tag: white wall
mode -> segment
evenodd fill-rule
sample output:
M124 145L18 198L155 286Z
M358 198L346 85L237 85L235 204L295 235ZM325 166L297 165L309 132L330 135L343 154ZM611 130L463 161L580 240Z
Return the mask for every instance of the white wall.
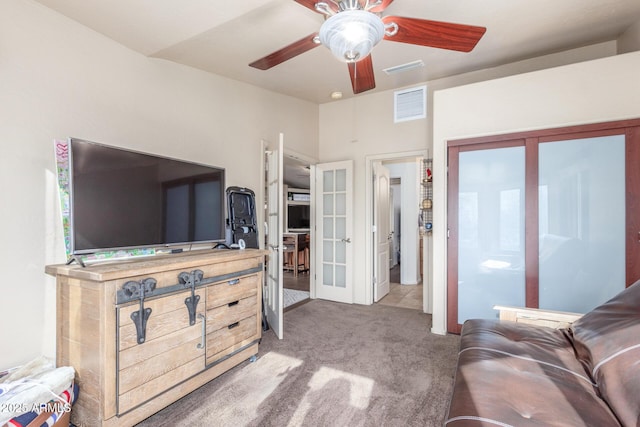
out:
M284 132L288 147L311 158L318 158L318 106L162 60L146 58L30 0L3 0L0 4L0 178L2 204L0 263L0 310L3 320L0 330L0 369L23 363L38 355L54 356L55 346L55 281L43 273L45 264L65 262L54 162L53 140L74 137L225 167L228 186L237 185L260 190L260 139L277 141L279 132Z
M366 215L366 193L365 189L366 161L367 156L410 151L425 150L428 131L426 119L393 124L393 91L389 91L352 98L342 101L320 105L319 162L326 162L345 160L354 160L354 229L352 238L354 259L354 303L370 304L372 300L371 285L367 268L372 263L367 259L366 240L370 237L366 231L365 221Z
M632 25L619 37L618 42L618 54L633 52L634 51L640 50L640 21L639 21Z
M640 51L627 54L599 59L440 91L434 94L434 152L434 224L444 224L433 229L433 333L445 333L446 329L446 176L444 170L447 140L478 136L610 121L640 117L640 78Z
M354 204L355 216L354 233L352 237L354 256L354 302L362 304L370 304L372 300L371 285L367 269L372 264L367 260L366 241L368 235L365 222L366 214L366 157L371 156L420 151L431 152L434 114L433 93L437 90L560 65L610 56L616 54L616 42L612 41L537 58L529 59L498 67L427 82L427 119L398 123L393 123L393 91L369 94L365 93L349 99L320 105L319 162L327 162L354 159ZM424 279L426 293L430 287L431 272ZM425 293L425 301L429 301L429 312L432 304ZM434 221L434 230L442 226ZM434 168L443 167L434 163ZM431 239L427 239L429 249ZM476 104L475 108L484 108Z

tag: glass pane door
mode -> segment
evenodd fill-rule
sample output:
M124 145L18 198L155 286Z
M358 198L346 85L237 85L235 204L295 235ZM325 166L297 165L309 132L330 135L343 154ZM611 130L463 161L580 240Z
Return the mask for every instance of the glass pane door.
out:
M525 306L525 259L524 255L525 241L524 216L525 196L525 146L459 152L458 225L458 324L470 318L496 318L496 313L492 306L497 304Z
M511 305L550 310L586 313L640 279L640 218L637 214L640 196L640 123L627 121L541 131L499 136L495 139L484 137L448 142L448 169L447 217L449 236L447 248L447 327L449 332L459 332L463 322L471 318L497 318L493 305Z
M346 177L344 169L323 171L323 214L322 218L323 224L323 277L322 286L334 286L344 288L346 284L346 195Z
M540 308L584 313L612 297L625 288L625 135L559 141L539 144L539 302Z
M353 303L353 289L351 277L352 259L351 231L353 218L352 211L352 161L345 161L316 165L317 183L316 210L318 242L320 246L317 255L319 259L316 292L318 298Z
M277 148L265 152L267 159L267 219L268 223L267 234L267 243L269 254L267 267L266 288L264 294L265 313L269 324L278 338L283 339L283 300L284 296L282 271L283 267L283 217L282 213L283 201L283 134L281 134Z

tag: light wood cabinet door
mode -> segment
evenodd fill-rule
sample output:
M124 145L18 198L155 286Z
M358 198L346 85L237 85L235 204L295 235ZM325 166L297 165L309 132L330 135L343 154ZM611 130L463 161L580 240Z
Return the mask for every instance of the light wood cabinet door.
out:
M196 312L196 323L191 326L185 299L191 296L191 291L182 292L144 302L144 309L150 308L151 312L146 325L144 342L139 345L136 327L131 317L132 313L140 311L140 305L136 303L118 308L118 376L117 380L118 414L124 413L201 371L205 368L204 357L205 352L202 322L204 321L204 289L198 289L195 294L201 297Z

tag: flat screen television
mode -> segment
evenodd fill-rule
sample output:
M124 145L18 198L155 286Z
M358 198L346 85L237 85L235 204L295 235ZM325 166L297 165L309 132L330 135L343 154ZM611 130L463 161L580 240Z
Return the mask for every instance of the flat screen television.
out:
M221 242L225 242L225 169L128 150L72 138L69 142L70 247L73 255L125 249Z
M310 206L307 204L289 204L287 207L287 226L288 230L293 232L298 231L308 231L310 228Z

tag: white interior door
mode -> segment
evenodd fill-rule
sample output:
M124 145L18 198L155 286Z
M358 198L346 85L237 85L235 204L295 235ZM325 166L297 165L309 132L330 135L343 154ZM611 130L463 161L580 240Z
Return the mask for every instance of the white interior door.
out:
M352 246L351 241L353 225L353 161L342 161L315 165L315 188L316 254L316 298L348 303L353 303Z
M374 248L374 301L377 302L382 298L389 293L389 258L391 234L390 231L390 185L389 170L380 163L374 165L374 239L375 243Z
M267 244L269 252L269 256L265 294L265 310L268 323L278 338L283 339L283 279L282 274L283 266L282 248L283 234L283 217L282 213L283 199L283 134L281 134L277 148L272 148L265 151L267 170L267 225Z

